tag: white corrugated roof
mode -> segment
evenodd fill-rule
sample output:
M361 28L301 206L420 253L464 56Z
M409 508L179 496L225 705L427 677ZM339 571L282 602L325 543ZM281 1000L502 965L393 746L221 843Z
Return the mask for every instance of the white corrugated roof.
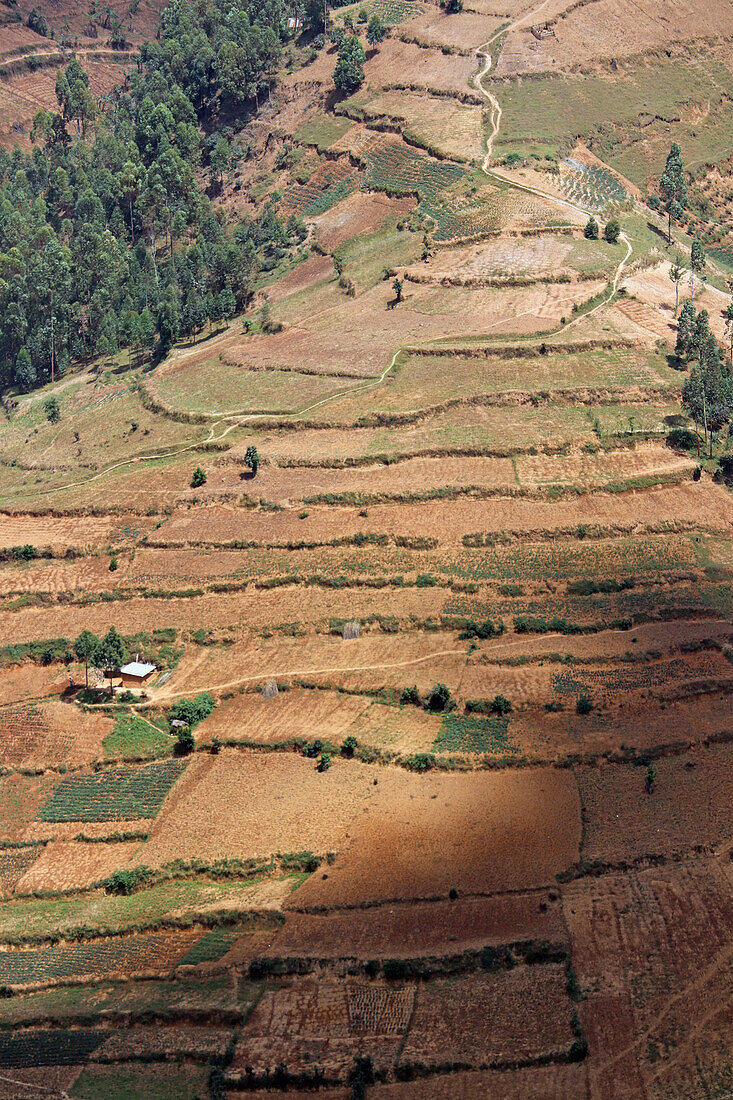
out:
M150 664L134 661L120 668L120 673L142 678L155 671L156 667L154 664Z

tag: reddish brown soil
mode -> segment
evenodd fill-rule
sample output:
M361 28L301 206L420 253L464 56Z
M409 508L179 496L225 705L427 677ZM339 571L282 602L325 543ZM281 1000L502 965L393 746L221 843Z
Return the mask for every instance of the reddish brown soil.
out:
M572 1100L587 1100L587 1068L582 1065L550 1065L511 1071L460 1072L434 1076L416 1081L376 1085L369 1091L372 1100L490 1100Z
M253 754L224 749L217 757L201 756L194 760L158 817L145 848L145 861L153 867L179 858L212 860L223 857L242 858L308 850L322 854L343 846L353 819L373 796L372 770L361 764L335 761L325 774L316 772L316 761L289 754Z
M419 986L409 1031L400 1058L401 1062L436 1068L450 1064L478 1068L497 1062L533 1061L540 1058L562 1055L572 1045L571 1006L566 989L565 968L557 964L518 967L510 971L468 977L457 983L454 979L438 980Z
M632 873L578 881L563 889L564 909L573 945L573 965L585 998L579 1008L590 1046L589 1071L592 1097L620 1098L644 1095L658 1100L675 1095L698 1095L701 1082L724 1079L730 1074L731 1002L730 944L733 919L730 881L713 859L700 858Z
M567 935L559 904L551 900L548 893L537 892L487 898L464 898L420 904L390 904L346 913L334 912L326 914L290 912L282 929L274 935L270 950L261 953L282 957L350 958L423 957L458 954L463 951L479 949L488 944L502 944L534 939L555 943L565 942ZM247 942L242 939L240 949L246 956Z
M398 1057L402 1036L409 1023L414 1001L414 988L353 980L341 981L327 978L293 977L285 987L266 990L243 1029L235 1050L231 1070L241 1073L248 1064L259 1074L284 1062L292 1071L299 1072L318 1066L331 1078L344 1078L357 1053L370 1054L378 1070L388 1070Z
M320 242L326 250L333 251L341 244L357 235L375 232L387 218L399 219L408 216L417 204L413 197L391 198L383 194L356 192L313 220L316 227L316 233Z
M71 761L76 764L89 762L101 756L101 742L112 729L115 721L100 714L83 713L72 705L55 701L27 704L14 704L0 708L0 726L4 734L0 746L0 765L11 766L54 765Z
M429 898L446 896L452 887L463 893L484 893L538 886L553 882L555 874L576 861L580 836L580 809L572 774L556 771L530 768L519 772L417 775L388 767L379 771L375 795L349 828L351 844L328 870L328 878L314 876L292 895L289 908L306 909L354 906L400 898ZM538 835L544 838L540 847L533 841Z
M696 845L713 845L721 843L733 834L733 745L715 745L683 756L672 757L653 762L657 775L651 795L645 789L646 767L609 765L576 771L584 818L583 857L588 860L622 862L650 854L672 854L686 851Z
M328 256L314 256L298 266L281 280L265 290L270 302L277 302L290 295L331 277L335 274L332 259Z

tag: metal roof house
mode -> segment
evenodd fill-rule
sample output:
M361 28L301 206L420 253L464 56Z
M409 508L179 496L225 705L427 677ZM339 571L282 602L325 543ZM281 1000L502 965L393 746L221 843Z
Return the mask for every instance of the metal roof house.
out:
M156 672L157 666L153 664L145 663L137 661L133 661L121 667L119 671L123 687L139 687L147 683L152 675Z

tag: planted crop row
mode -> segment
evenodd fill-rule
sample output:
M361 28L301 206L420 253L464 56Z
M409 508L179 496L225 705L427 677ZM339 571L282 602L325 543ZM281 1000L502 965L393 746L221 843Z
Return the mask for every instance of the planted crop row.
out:
M34 983L88 979L117 973L128 974L149 970L167 971L181 961L186 949L191 946L192 933L175 932L137 935L48 947L0 952L0 985L22 985Z
M109 1036L105 1030L84 1029L69 1030L58 1029L11 1032L0 1032L0 1065L6 1068L19 1067L78 1065L84 1063L92 1052Z
M73 776L61 782L50 799L41 809L38 815L39 820L49 822L80 821L105 821L155 817L170 789L185 767L185 763L177 760L168 760L143 767L120 767L89 775Z
M465 174L464 169L457 164L422 155L405 146L394 142L367 153L367 167L363 182L365 187L392 192L416 193L423 199L432 200L441 191L461 179Z
M518 751L518 747L510 742L508 735L508 716L481 717L451 714L446 714L442 721L440 730L433 746L434 751L442 752L449 751L471 753L500 752L513 753Z

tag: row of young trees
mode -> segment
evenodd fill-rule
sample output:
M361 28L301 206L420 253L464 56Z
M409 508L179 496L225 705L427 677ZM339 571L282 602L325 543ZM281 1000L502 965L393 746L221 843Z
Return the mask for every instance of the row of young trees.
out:
M208 320L227 319L248 301L257 270L274 266L285 251L303 239L306 228L294 221L284 226L271 208L255 221L244 220L232 230L199 187L193 170L208 159L215 174L225 172L232 149L224 136L208 146L201 134L223 110L232 110L265 87L278 60L283 19L282 0L174 0L165 13L159 42L144 47L135 73L102 112L90 89L88 75L74 58L57 77L58 111L38 111L32 131L33 152L0 151L0 385L29 389L61 373L72 359L115 353L121 346L165 352L178 337L199 331Z

